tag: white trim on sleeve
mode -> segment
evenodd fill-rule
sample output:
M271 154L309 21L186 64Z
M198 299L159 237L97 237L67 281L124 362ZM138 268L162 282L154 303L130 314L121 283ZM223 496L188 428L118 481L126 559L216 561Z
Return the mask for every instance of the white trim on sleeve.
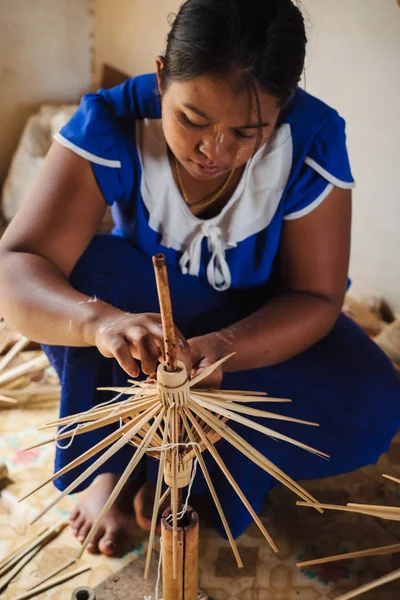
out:
M121 162L116 160L110 160L99 157L77 146L71 142L59 133L54 135L54 139L62 145L77 154L89 161L102 166L114 168L121 168Z
M334 176L321 166L313 159L309 157L304 158L304 162L312 168L318 173L325 179L335 186L344 189L355 189L355 182L346 182L339 179Z
M284 217L284 220L293 220L298 219L305 216L310 213L314 210L322 203L332 190L335 186L332 184L328 184L324 191L311 203L302 209L298 211L289 214Z

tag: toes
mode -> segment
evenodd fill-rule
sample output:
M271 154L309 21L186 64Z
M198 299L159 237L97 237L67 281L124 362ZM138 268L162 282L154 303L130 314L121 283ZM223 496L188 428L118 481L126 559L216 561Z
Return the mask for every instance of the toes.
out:
M89 543L87 548L88 552L92 553L96 553L99 549L99 542L105 532L103 527L101 527L95 534L92 539Z
M84 515L80 514L71 524L71 527L75 536L78 537L78 534L81 528L84 524L86 519Z
M109 556L113 556L119 553L120 555L121 550L118 537L120 537L117 530L114 530L110 528L105 530L105 532L99 541L98 546L100 551L104 554Z
M76 536L81 543L85 541L92 526L92 525L91 521L87 520L86 520L80 528Z
M80 508L78 504L70 513L69 516L69 523L71 524L77 519L80 514Z

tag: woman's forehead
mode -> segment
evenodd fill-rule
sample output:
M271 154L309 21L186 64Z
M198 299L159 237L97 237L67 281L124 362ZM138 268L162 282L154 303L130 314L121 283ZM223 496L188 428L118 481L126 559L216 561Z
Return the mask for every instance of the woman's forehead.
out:
M205 75L183 82L171 81L167 93L174 104L197 113L205 118L217 121L229 119L235 121L237 125L254 122L254 115L258 116L257 101L251 87L243 85L243 80L240 86L238 80L231 77L225 77L214 75ZM268 94L257 87L257 91L262 121L269 122L275 120L279 112L279 103L277 98Z

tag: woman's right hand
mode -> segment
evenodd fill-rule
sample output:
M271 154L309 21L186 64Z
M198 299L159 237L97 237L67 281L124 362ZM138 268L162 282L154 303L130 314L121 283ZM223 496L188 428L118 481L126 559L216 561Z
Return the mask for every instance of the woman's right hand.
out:
M140 369L136 361L140 361L142 370L145 374L150 375L156 371L157 362L163 360L164 344L164 338L161 320L161 315L152 313L131 314L113 308L108 314L98 317L91 323L88 339L89 345L95 345L104 357L116 359L121 367L132 377L137 377L140 373ZM176 327L177 353L178 359L184 363L189 375L192 367L191 355L189 345L180 331Z

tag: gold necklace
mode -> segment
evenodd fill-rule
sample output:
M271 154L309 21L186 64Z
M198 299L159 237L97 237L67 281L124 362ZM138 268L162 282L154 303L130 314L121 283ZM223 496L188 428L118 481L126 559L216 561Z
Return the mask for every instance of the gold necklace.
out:
M178 161L174 155L174 163L178 181L180 192L185 201L189 208L195 208L196 212L201 210L209 206L218 200L227 188L233 177L235 170L231 171L226 180L218 191L209 199L191 204L184 188L181 176Z

